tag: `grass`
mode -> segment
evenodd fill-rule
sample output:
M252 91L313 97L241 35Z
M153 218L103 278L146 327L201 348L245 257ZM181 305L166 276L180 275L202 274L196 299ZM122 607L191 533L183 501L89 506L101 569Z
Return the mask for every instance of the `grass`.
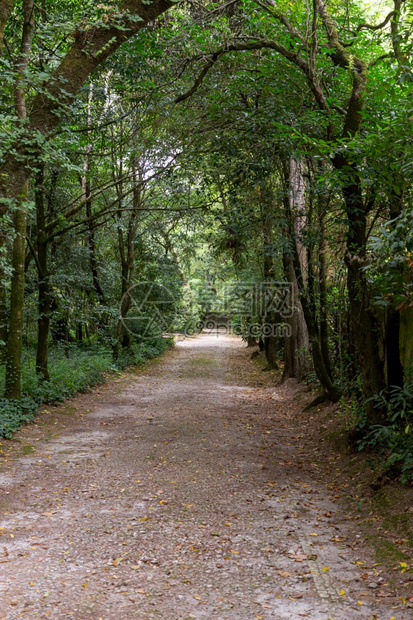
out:
M46 403L62 402L73 395L103 382L108 374L118 372L127 366L142 365L148 360L162 354L170 345L169 341L161 338L144 341L135 345L129 350L120 354L118 360L114 363L111 349L97 346L87 348L71 347L67 358L61 349L53 349L50 354L49 365L50 381L39 381L35 371L34 352L26 352L22 366L22 400L8 400L0 397L0 437L11 438L19 428L33 419L39 406ZM4 392L5 372L4 367L0 369L0 393Z

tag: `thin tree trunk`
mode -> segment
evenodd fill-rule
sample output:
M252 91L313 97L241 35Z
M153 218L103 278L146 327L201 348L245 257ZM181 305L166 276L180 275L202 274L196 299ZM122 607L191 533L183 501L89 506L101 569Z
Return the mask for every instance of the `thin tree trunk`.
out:
M5 271L3 265L0 268L0 363L5 359L5 355L8 332L7 327L8 318L7 305L6 282L6 276ZM4 247L5 241L3 232L0 236L0 245ZM4 260L4 257L1 257L1 260Z
M328 333L327 286L326 246L325 219L325 212L323 204L319 204L320 209L319 216L319 229L320 239L318 251L319 267L319 279L320 325L320 343L321 351L326 369L331 378L332 377L332 373L329 350Z
M88 233L89 257L93 286L96 294L101 305L105 305L105 299L103 291L100 284L98 272L98 263L96 258L95 225L92 218L92 203L91 194L90 171L90 155L93 149L91 142L86 147L86 151L83 164L83 173L81 181L82 189L82 197L86 206L86 216L88 220L89 235ZM93 96L93 83L90 83L89 92L87 114L87 125L89 132L92 124L91 111L91 107Z
M21 399L21 370L22 340L24 321L24 293L25 271L25 243L27 216L26 212L24 208L17 208L14 215L14 223L15 237L13 242L12 261L13 273L11 281L10 298L10 311L8 335L6 351L6 367L5 390L5 397L9 399ZM28 183L25 183L20 199L23 206L28 197Z
M401 361L400 340L400 314L392 305L386 314L385 337L385 348L387 388L389 392L393 386L403 387L404 383L404 369ZM403 191L397 192L393 190L390 202L390 217L392 221L402 213L403 203ZM400 186L403 186L403 179L399 178Z
M50 377L48 367L48 345L51 307L50 284L49 280L48 259L48 246L46 230L44 195L44 169L43 166L36 179L35 202L36 207L37 229L37 257L38 279L38 333L36 359L36 373L42 379L48 381Z

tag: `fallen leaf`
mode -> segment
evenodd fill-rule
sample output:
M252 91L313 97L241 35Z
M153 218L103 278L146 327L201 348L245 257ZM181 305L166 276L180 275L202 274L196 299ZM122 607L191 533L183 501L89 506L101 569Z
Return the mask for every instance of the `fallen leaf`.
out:
M115 566L119 566L117 565L125 559L124 557L120 557L118 558L117 558L112 561L112 565Z

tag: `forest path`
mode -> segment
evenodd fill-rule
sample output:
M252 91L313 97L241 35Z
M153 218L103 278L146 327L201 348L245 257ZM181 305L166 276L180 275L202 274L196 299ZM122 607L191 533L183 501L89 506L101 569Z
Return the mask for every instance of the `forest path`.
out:
M250 352L239 339L203 335L183 341L161 359L125 381L111 382L64 405L40 427L27 427L18 435L26 447L37 440L35 453L24 456L12 453L0 477L3 488L0 557L0 618L138 619L232 619L347 620L351 619L408 620L409 610L392 608L380 596L380 579L366 548L354 550L355 531L349 526L334 492L323 482L301 444L298 406L294 409L288 387L275 388L272 379L249 360ZM369 580L359 579L367 571Z

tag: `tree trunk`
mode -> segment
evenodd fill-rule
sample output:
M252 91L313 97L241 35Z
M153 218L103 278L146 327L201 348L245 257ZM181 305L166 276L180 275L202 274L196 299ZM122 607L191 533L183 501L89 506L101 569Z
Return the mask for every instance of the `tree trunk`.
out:
M295 214L293 210L294 206L291 200L291 192L285 195L285 209L289 226L291 259L299 293L299 297L308 333L314 367L318 379L332 402L337 402L340 397L340 392L333 382L326 368L321 350L317 320L315 313L315 308L309 296L309 292L306 284L302 266L302 259L300 255L300 247L297 243L297 233L302 232L297 226ZM292 184L294 189L294 181L291 177L291 163L285 168L286 174L286 179L288 188ZM296 174L299 173L296 169Z
M12 260L13 273L11 282L10 299L10 313L6 357L5 398L10 399L21 399L21 369L22 341L24 322L24 295L25 273L25 245L27 221L26 203L28 198L29 190L28 178L24 178L17 189L13 197L19 197L13 219L14 223L15 237L13 241ZM16 74L16 79L14 91L14 97L15 111L18 118L22 123L26 118L25 73L29 63L29 59L34 33L34 0L23 0L23 22L21 42L19 55L15 64Z
M289 378L295 378L299 381L303 379L308 370L308 360L305 351L309 350L309 343L308 332L299 298L297 282L291 257L284 252L283 258L284 272L286 280L290 284L292 295L291 303L292 305L292 312L290 316L283 318L288 327L288 331L284 337L284 365L282 382Z
M391 305L386 315L385 336L385 348L386 370L387 388L389 392L393 386L399 387L403 387L404 383L404 371L401 359L400 342L400 313ZM403 207L403 190L397 191L393 189L390 201L390 207L389 212L391 221L401 215ZM398 181L401 187L403 187L403 178L399 177Z
M370 305L369 288L364 269L365 264L366 246L367 215L362 193L360 181L358 179L350 185L345 185L343 189L348 220L347 248L345 258L348 269L347 282L350 307L350 314L352 333L363 381L363 392L368 424L381 423L385 420L383 411L374 407L374 402L370 400L382 390L385 385L382 359L380 359L378 343L378 328ZM345 173L348 178L348 164Z
M5 359L5 355L8 332L7 331L7 322L8 318L7 307L6 280L6 275L3 267L0 267L0 363ZM0 242L1 246L5 246L5 241L4 234L1 234L0 238ZM1 259L4 260L4 257Z
M88 240L90 265L92 276L93 287L101 305L105 305L105 299L103 291L100 284L98 272L98 263L96 258L95 225L92 218L92 203L91 194L90 171L90 155L93 149L91 142L86 146L86 151L83 166L83 173L81 181L82 191L82 197L86 206L86 216L88 219L88 225L89 231ZM87 126L90 131L92 125L91 107L93 96L93 82L89 87L89 93L87 113Z
M10 313L6 355L5 397L9 399L21 399L21 366L22 340L24 321L24 293L25 271L25 241L27 217L25 208L19 208L15 211L14 220L15 237L13 241L12 260L13 275L11 280L10 299ZM28 196L28 183L26 183L21 194L20 201L23 206Z
M284 274L291 287L292 299L292 314L286 320L289 330L285 337L283 381L289 378L303 379L310 369L310 365L308 360L309 342L308 330L300 301L298 284L294 266L294 261L291 252L284 252L283 257ZM291 215L290 220L291 230L288 231L300 263L300 271L304 279L307 266L307 262L305 254L305 249L299 238L305 225L305 186L302 171L302 163L291 159L283 165L287 189L285 200L286 213Z
M320 333L320 343L321 351L326 369L331 378L332 377L332 373L329 350L328 335L327 295L327 279L326 256L325 222L325 214L324 205L318 205L321 206L319 216L320 238L318 253L319 265L319 279Z
M36 359L36 372L40 379L48 381L50 377L48 367L48 346L51 306L50 287L48 265L48 248L47 237L45 227L44 184L44 169L42 167L36 178L35 198L37 231L37 257L38 279L38 333Z
M404 372L400 356L400 347L399 343L400 329L400 313L391 307L387 313L385 335L385 345L387 380L387 387L390 392L392 387L403 387L404 383Z

